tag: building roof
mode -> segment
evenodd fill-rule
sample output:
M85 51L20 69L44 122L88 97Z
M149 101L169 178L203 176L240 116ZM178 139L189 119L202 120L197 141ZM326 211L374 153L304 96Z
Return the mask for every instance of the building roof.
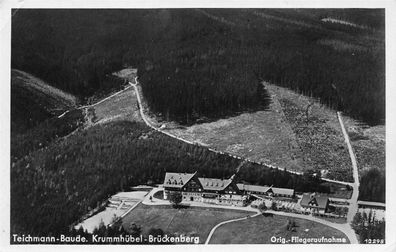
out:
M328 201L328 197L327 196L323 196L306 193L304 193L301 201L300 204L303 207L315 207L323 209L325 209Z
M275 194L288 195L292 196L294 193L294 189L282 188L272 187L272 189L274 193Z
M247 185L241 183L237 184L237 185L240 190L255 192L267 193L267 191L271 188L274 194L291 195L291 197L294 193L294 189L282 188L273 187L267 186Z
M362 201L358 201L358 204L361 205L366 206L381 207L385 208L385 203L380 202L376 202Z
M238 183L237 186L240 189L238 190L242 190L256 192L266 193L270 187L266 186L249 185L246 184Z
M193 178L196 173L169 173L167 172L165 176L164 183L164 187L178 188L182 188L187 182Z
M227 186L231 184L232 180L231 179L227 179L221 180L223 179L207 178L198 178L204 190L214 190L219 191L224 190Z

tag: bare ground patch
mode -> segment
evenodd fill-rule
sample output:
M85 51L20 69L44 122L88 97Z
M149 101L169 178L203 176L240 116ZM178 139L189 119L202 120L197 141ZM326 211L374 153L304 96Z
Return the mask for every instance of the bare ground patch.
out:
M254 161L267 163L291 170L298 171L303 171L302 154L292 130L285 118L278 100L273 100L268 110L249 113L244 113L240 115L223 119L213 122L198 124L187 127L180 127L173 123L166 123L165 131L187 140L211 147L219 151L226 152L243 157L248 158Z
M134 82L135 78L137 75L137 69L135 68L126 68L114 73L113 74L113 75L127 80L131 82Z
M281 104L287 120L296 136L297 140L303 154L303 158L305 167L309 167L323 171L324 176L328 178L344 181L353 181L352 171L352 167L348 152L336 112L305 96L296 93L288 89L265 83L265 85L270 92L274 94ZM308 110L308 120L305 112L310 103L311 105Z
M356 157L358 163L359 175L360 176L364 173L373 168L379 169L382 173L385 173L385 163L386 159L385 148L385 125L381 125L370 127L348 117L344 119L345 126L350 138Z
M138 121L142 121L139 113L135 91L131 87L103 102L93 106L87 109L90 116L90 121L94 124L105 123L110 121L119 120Z

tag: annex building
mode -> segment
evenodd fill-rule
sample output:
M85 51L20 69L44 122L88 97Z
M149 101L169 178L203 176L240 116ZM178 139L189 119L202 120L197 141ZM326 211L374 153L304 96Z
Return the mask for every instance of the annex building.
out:
M264 186L250 185L239 183L238 182L237 186L240 191L245 194L253 194L261 196L276 197L281 197L292 198L295 196L294 191L294 189L282 188L275 187L271 186Z

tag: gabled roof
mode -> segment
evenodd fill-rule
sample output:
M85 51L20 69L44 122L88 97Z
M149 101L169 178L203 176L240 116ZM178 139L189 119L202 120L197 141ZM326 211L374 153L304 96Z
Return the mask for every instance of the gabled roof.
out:
M272 187L272 189L274 193L275 194L288 195L292 196L294 193L294 189L282 188L280 188Z
M273 187L265 186L250 185L246 185L241 183L237 184L237 185L240 190L255 192L267 193L268 189L269 191L271 188L274 194L291 195L291 197L294 193L294 189L282 188Z
M167 172L165 176L164 183L163 182L164 187L178 188L182 188L190 179L194 177L196 173L169 173Z
M207 178L198 178L204 190L212 190L219 191L224 190L227 186L231 184L232 180L231 179L227 179L221 180L223 179Z
M238 183L237 186L240 189L238 190L242 190L256 192L266 193L270 188L271 187L265 186L249 185L241 184L243 183Z
M312 195L308 193L304 193L306 194L303 194L303 197L300 203L301 206L304 207L315 207L323 209L326 208L326 207L328 200L328 196Z

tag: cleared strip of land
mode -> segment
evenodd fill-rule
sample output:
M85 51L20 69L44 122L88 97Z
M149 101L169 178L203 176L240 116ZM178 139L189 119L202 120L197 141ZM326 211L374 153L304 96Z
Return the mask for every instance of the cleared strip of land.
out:
M225 152L257 162L261 163L265 163L295 171L303 171L302 154L298 145L294 134L291 128L287 123L281 107L277 100L273 100L268 110L249 113L244 113L240 115L223 119L213 122L198 124L188 127L183 128L177 127L172 128L172 124L167 125L164 130L174 135L192 142L207 146L221 152Z
M385 172L385 125L379 125L374 127L370 127L357 121L343 115L344 124L349 135L351 143L355 153L357 159L359 171L360 176L368 171L373 168L380 170L381 172Z
M118 93L111 98L95 105L91 106L87 108L87 112L88 116L93 124L109 122L110 121L119 120L138 121L142 121L141 117L140 117L138 108L136 95L134 89L129 87L124 90Z
M298 94L290 90L267 83L264 83L266 87L273 96L273 98L278 100L286 117L286 121L291 127L303 154L304 166L320 170L323 177L340 181L353 182L352 166L348 151L338 119L336 111L330 109L309 97Z

